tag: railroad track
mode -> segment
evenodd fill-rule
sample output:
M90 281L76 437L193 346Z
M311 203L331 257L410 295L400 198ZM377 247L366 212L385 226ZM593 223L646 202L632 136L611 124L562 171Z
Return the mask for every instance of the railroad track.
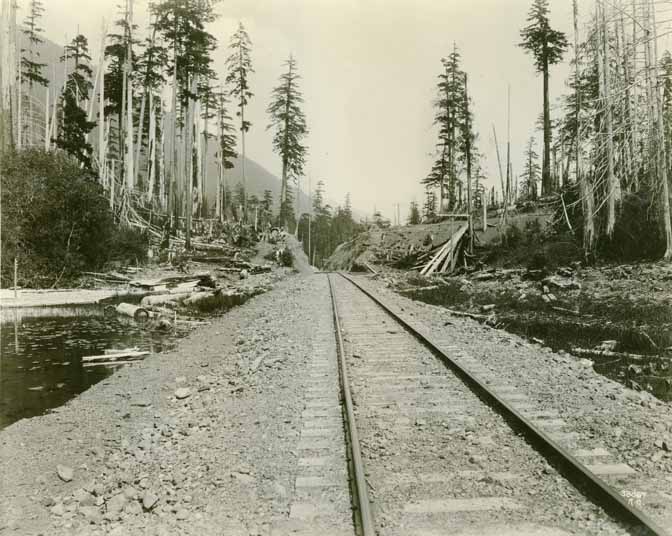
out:
M343 416L355 532L364 536L434 536L450 534L489 536L561 536L567 534L668 534L647 515L629 503L552 438L558 420L553 415L537 411L527 398L510 386L492 380L475 360L453 360L432 337L411 319L396 314L381 298L369 292L348 275L328 274L333 307L340 382L339 406L332 405L324 418L339 410Z

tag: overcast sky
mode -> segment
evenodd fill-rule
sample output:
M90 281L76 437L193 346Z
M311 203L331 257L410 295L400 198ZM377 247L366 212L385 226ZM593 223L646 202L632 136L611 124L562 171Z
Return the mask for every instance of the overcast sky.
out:
M524 146L531 135L541 138L534 125L542 107L542 79L535 74L531 58L516 46L532 0L225 0L216 8L221 18L208 29L219 39L220 47L215 56L215 67L223 78L227 44L239 20L244 23L253 42L253 64L256 71L250 82L255 93L248 111L253 125L247 139L247 155L277 175L281 172L280 161L272 151L266 111L270 93L282 71L282 64L292 52L298 61L310 134L307 141L310 151L306 173L311 175L313 186L319 178L325 181L329 198L340 202L349 191L355 207L369 214L376 208L392 219L395 203L400 203L404 220L411 200L423 201L422 179L431 168L436 137L432 107L441 57L450 54L454 42L461 52L474 105L475 123L490 185L499 183L492 123L496 126L500 147L506 148L506 90L511 85L511 138L514 175L520 172ZM99 48L102 17L113 21L118 0L46 0L44 26L47 37L60 44L78 30L88 36L93 51ZM552 27L565 32L573 43L571 0L550 0ZM551 103L564 93L568 64L552 68ZM146 24L147 0L135 0L140 24ZM583 22L593 7L593 0L578 0Z

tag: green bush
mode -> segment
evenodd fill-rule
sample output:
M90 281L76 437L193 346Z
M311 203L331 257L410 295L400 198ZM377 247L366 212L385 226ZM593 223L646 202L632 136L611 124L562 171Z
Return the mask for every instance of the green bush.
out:
M19 284L23 286L50 286L56 283L64 285L82 271L98 269L117 254L127 258L129 249L133 258L145 259L147 240L132 231L119 232L115 225L104 190L93 176L62 151L49 152L32 149L18 152L12 151L0 156L0 173L2 189L2 258L1 273L5 283L12 278L14 257L19 261Z

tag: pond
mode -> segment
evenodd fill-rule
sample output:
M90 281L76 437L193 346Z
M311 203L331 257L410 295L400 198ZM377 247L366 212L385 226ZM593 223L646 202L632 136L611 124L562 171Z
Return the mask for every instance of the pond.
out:
M62 404L113 373L116 367L98 366L83 366L82 356L102 354L106 350L134 347L151 352L159 352L173 346L178 335L173 332L151 332L130 318L118 316L106 317L102 305L83 306L0 309L0 429L20 419L40 415Z

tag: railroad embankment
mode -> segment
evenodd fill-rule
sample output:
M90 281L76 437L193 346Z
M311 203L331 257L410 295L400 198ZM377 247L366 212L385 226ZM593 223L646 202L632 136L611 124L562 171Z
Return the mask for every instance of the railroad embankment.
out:
M336 360L328 284L324 274L289 278L180 341L176 349L128 366L48 415L17 422L0 432L0 502L3 506L2 527L9 534L191 534L264 535L311 531L322 492L318 463L321 455L304 449L329 447L333 442L321 446L307 420L319 422L321 413L310 398L323 388L315 383L316 369L329 368L329 360ZM374 279L365 282L406 314L439 335L456 355L466 355L486 373L510 387L553 427L558 441L578 455L624 497L635 502L661 524L672 527L672 414L668 405L645 392L634 391L593 371L592 364L473 320L452 315L444 308L408 300ZM487 443L493 431L479 426L478 421L445 418L436 440L448 468L459 476L481 470L483 479L476 484L502 496L513 492L519 484L488 473L502 457L504 446ZM384 458L409 447L388 442L380 433L367 444L369 458ZM419 415L402 430L428 426L428 419ZM335 522L349 518L339 505L331 514ZM354 357L364 365L369 351L365 349ZM595 518L585 519L582 526L595 528ZM548 501L540 488L534 501ZM397 331L387 325L378 333ZM356 333L358 324L347 328Z

